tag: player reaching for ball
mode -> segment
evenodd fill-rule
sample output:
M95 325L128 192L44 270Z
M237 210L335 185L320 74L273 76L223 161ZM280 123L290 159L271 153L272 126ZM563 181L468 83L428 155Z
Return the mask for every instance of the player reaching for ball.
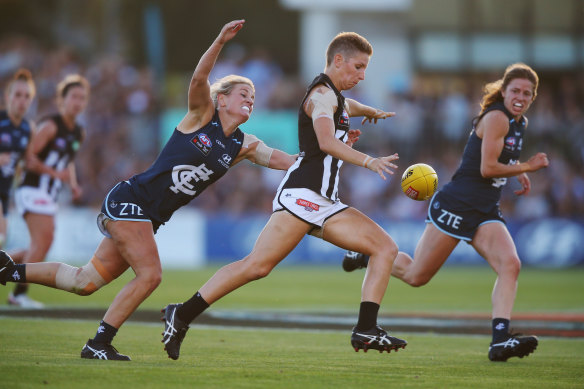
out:
M508 67L502 78L485 86L479 115L473 120L473 127L462 156L461 162L451 181L440 190L430 201L426 228L415 250L413 260L407 253L399 252L391 274L413 286L423 286L431 280L461 240L466 241L487 261L498 275L492 294L492 341L489 348L488 356L491 361L505 361L512 356L523 357L533 352L539 343L535 336L520 336L509 332L510 319L516 295L518 277L521 265L514 243L499 209L499 202L502 188L510 177L516 176L522 187L515 195L527 195L532 187L526 172L534 172L549 165L547 154L537 153L525 162L518 163L524 134L528 122L524 115L536 97L539 80L535 71L525 64L517 63ZM342 267L347 271L368 266L369 258L358 252L347 252Z
M393 263L398 252L397 246L389 235L378 225L359 211L342 203L338 195L339 171L343 161L367 168L383 177L397 167L392 162L399 158L396 154L384 157L374 158L351 148L345 143L348 136L350 116L364 116L363 122L387 118L394 114L364 105L352 99L345 99L341 91L351 89L363 79L372 53L372 47L366 39L356 33L348 32L337 35L327 47L325 71L316 77L309 86L298 113L298 126L300 157L289 169L278 189L273 204L273 213L258 238L250 254L241 260L222 267L206 282L192 298L182 304L169 304L164 310L165 329L163 335L166 353L173 359L178 359L181 344L190 323L210 305L229 293L250 282L264 277L296 247L306 234L314 235L343 248L365 252L371 257L363 283L358 322L351 335L351 343L354 349L389 351L405 347L406 341L390 336L377 324L377 314L388 284Z
M218 36L201 58L190 81L188 96L188 111L167 142L157 159L149 169L115 185L107 195L97 220L98 226L104 237L90 261L80 269L63 263L32 263L15 265L7 254L0 250L0 283L5 285L7 281L36 283L82 295L89 295L118 277L131 267L136 275L117 295L105 314L93 339L89 339L81 351L81 358L130 361L128 356L118 353L111 343L119 328L137 308L157 287L161 280L161 264L154 235L160 226L169 220L175 211L192 200L226 173L230 167L245 159L260 165L285 171L295 162L296 157L268 147L253 135L243 133L238 126L247 121L252 113L255 94L254 84L247 78L233 75L227 76L209 85L208 77L224 44L233 38L243 26L244 20L237 20L226 24Z

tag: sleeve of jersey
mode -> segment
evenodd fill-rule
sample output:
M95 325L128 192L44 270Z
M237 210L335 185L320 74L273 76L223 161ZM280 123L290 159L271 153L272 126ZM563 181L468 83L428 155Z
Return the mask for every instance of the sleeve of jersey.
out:
M244 133L244 138L242 147L248 148L251 143L259 142L256 148L255 155L255 163L262 166L268 167L270 159L274 149L269 147L262 141L255 136L250 134Z

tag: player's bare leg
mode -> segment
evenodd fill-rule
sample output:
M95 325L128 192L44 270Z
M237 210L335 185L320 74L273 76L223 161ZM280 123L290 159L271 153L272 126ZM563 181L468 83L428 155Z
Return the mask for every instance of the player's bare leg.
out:
M501 317L510 319L515 299L517 288L517 281L521 267L520 261L518 257L514 242L504 224L500 223L488 223L479 227L472 242L472 246L482 255L497 274L497 279L494 287L492 296L493 312L493 317Z
M24 216L30 235L30 248L25 252L21 262L25 264L43 262L53 242L55 225L54 222L54 216L28 212ZM30 299L27 294L29 287L27 283L18 283L13 291L9 295L8 300L10 304L19 306L23 308L41 308L45 305L37 301Z
M310 229L310 225L285 211L274 212L260 234L250 254L241 260L228 264L220 269L201 287L199 291L206 301L211 304L232 291L250 282L267 276L275 266L283 260L298 244Z
M28 212L24 217L30 233L30 247L25 256L23 263L28 263L43 262L52 244L54 237L55 224L54 221L54 216L32 213Z
M358 322L352 332L351 343L355 351L373 349L383 352L405 348L407 342L389 335L382 328L377 325L377 316L380 305L386 291L392 270L392 266L397 255L398 249L394 241L382 228L361 212L353 208L349 208L328 219L324 226L323 239L345 249L364 253L370 257L362 286L361 302Z
M497 274L497 278L492 293L492 318L493 336L489 351L489 359L493 361L505 361L509 358L516 356L521 358L531 353L537 348L538 340L536 336L521 336L517 334L511 334L509 330L511 315L517 291L517 282L521 266L514 242L505 225L498 222L482 224L478 229L472 242L473 247L482 255Z
M47 286L82 295L89 295L101 287L121 275L129 266L127 262L120 254L112 239L104 238L91 260L85 265L79 268L62 263L43 263L15 264L7 254L0 250L0 283L4 284L8 281L16 282L20 280ZM117 331L117 327L113 327L106 322L102 321L95 338L88 340L81 353L81 358L98 359L129 360L127 356L119 354L111 344L111 340ZM104 336L112 336L108 339L102 340L97 339ZM112 320L117 326L118 321Z
M101 258L94 256L84 267L74 267L64 263L54 262L39 262L26 264L26 281L30 283L42 285L81 295L90 295L102 286L121 275L129 266L119 254L111 242L111 239L104 238L99 247ZM90 273L86 273L90 264L99 269L92 269ZM101 249L111 245L111 252ZM95 279L96 276L101 279Z
M193 305L188 311L180 304L170 304L163 309L164 315L162 319L165 323L165 328L162 341L165 345L165 349L169 357L175 360L179 358L181 345L191 322L211 304L232 291L250 282L264 277L294 249L310 229L310 225L285 211L280 211L272 214L268 222L260 234L250 254L243 259L224 266L220 269L203 285L192 299Z
M413 260L408 254L403 252L399 252L393 266L392 275L398 278L412 286L422 286L429 282L442 266L459 242L459 239L454 238L440 231L432 223L427 223L424 231L416 247Z
M136 309L155 289L161 281L161 265L152 229L152 224L147 222L123 221L109 221L106 228L113 238L103 240L96 252L94 258L104 259L96 261L106 276L109 271L122 271L122 267L117 267L120 263L124 263L123 268L132 267L136 277L124 286L114 299L103 318L93 339L89 339L81 351L81 357L89 359L130 360L128 356L121 354L113 347L111 343L119 328Z
M156 288L160 284L162 271L160 260L153 233L151 224L146 222L118 221L110 221L106 227L114 239L104 239L94 255L99 258L104 258L104 265L107 269L110 266L115 268L119 262L118 258L107 261L118 254L133 270L136 276L117 295L104 316L104 320L118 329L135 310Z
M385 293L389 280L393 263L398 251L397 246L393 240L381 227L355 208L349 208L331 217L325 222L323 239L337 246L351 250L361 252L370 256L369 264L364 279L362 289L362 301L372 301L380 304Z

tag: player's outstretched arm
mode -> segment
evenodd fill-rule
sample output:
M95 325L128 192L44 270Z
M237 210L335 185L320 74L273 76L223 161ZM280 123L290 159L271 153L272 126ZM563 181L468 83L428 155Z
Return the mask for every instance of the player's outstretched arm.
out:
M365 167L378 173L382 179L386 179L385 174L393 174L392 169L398 168L391 161L398 159L397 153L391 156L378 158L373 158L363 153L353 149L350 145L344 143L335 137L335 128L333 119L333 115L337 107L337 100L333 91L323 85L315 88L311 93L307 99L304 108L308 116L312 118L313 125L320 149L324 152L334 157L355 165Z
M274 149L267 166L272 169L281 170L288 170L295 162L299 154L291 155L283 151L278 149Z
M210 86L208 78L210 73L213 68L221 50L226 42L232 39L243 26L246 20L236 20L225 24L217 37L200 59L193 74L189 87L188 96L188 104L189 110L197 110L202 106L206 106L212 103L210 96Z
M272 148L268 146L254 135L245 133L242 147L233 164L234 165L244 159L248 159L252 163L278 170L286 170L292 166L299 155L291 155L281 150Z
M394 112L388 112L375 108L360 103L355 100L347 98L345 101L348 107L349 116L353 117L358 116L363 116L362 125L366 122L372 122L377 123L377 120L395 116L397 114Z

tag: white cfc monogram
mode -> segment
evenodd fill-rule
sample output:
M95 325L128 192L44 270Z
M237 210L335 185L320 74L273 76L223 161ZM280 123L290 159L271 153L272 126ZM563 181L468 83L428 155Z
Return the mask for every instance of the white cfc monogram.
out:
M213 172L206 167L204 163L199 166L185 165L178 165L173 168L172 174L172 178L174 185L169 188L175 193L181 192L188 195L193 196L196 194L196 190L193 190L194 186L190 181L198 182L199 180L208 181Z

